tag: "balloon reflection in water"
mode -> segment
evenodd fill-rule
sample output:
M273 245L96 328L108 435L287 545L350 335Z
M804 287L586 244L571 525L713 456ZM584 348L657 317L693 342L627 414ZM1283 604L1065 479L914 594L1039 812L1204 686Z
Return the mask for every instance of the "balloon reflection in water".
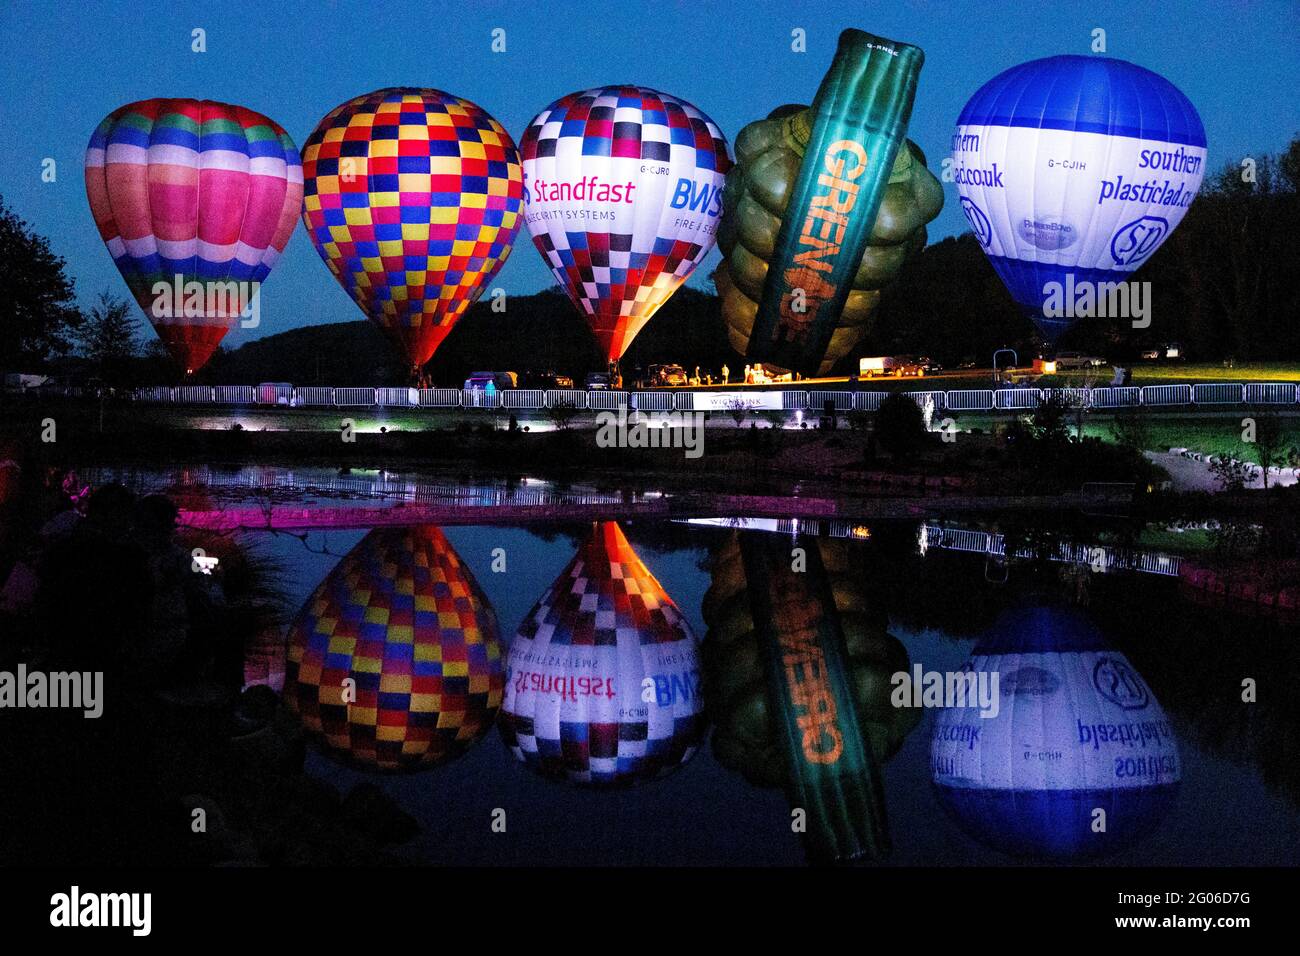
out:
M457 756L488 730L501 703L504 673L496 616L470 573L437 526L372 530L337 566L306 602L290 629L286 700L328 752L371 770L423 770ZM355 701L346 700L344 680L355 681Z
M508 655L508 675L500 726L504 740L518 759L541 774L593 786L626 785L670 773L692 757L704 730L696 638L675 604L633 550L616 522L601 522L522 624Z
M977 674L998 674L1000 707L996 717L982 718L977 707L949 707L936 717L931 750L933 778L939 800L967 833L987 846L1015 855L1071 858L1102 855L1133 843L1150 833L1171 809L1180 779L1178 748L1168 721L1151 691L1123 655L1108 648L1091 622L1071 608L1032 607L1005 613L965 667Z
M790 538L744 531L723 544L714 555L711 586L702 608L710 630L704 646L709 704L715 715L713 751L719 762L760 786L784 786L793 805L808 814L807 846L812 859L831 861L886 854L889 842L880 766L896 753L921 716L918 710L890 706L890 675L908 668L908 655L900 642L887 632L884 611L871 606L851 571L851 546L845 541L799 539L805 567L794 569Z

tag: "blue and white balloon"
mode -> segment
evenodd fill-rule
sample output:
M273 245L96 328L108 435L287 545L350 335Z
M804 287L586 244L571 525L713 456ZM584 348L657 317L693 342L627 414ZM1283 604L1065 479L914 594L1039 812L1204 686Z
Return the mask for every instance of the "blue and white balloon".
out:
M1049 341L1054 341L1077 317L1070 291L1085 284L1120 283L1150 258L1180 222L1201 186L1206 158L1206 137L1200 118L1188 98L1165 78L1132 63L1110 58L1064 55L1029 62L1005 71L984 84L965 105L953 135L953 174L970 227L1013 297L1032 317Z
M937 715L931 743L932 778L939 801L965 832L984 844L1015 856L1065 858L1101 856L1141 840L1159 824L1173 805L1181 777L1178 747L1169 722L1149 688L1123 655L1107 647L1089 621L1074 609L1032 606L1004 614L965 666L977 675L999 676L997 715L983 718L978 707L949 707Z

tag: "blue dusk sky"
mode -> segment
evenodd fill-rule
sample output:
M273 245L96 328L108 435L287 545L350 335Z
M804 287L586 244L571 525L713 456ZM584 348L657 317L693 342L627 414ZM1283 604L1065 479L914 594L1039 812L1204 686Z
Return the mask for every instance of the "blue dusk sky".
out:
M1132 61L1166 76L1195 103L1207 131L1210 170L1247 155L1280 151L1300 128L1300 4L1293 0L1124 0L1120 2L901 0L890 2L731 2L644 0L561 2L317 2L222 0L211 2L35 2L0 2L0 195L65 257L84 305L105 289L124 295L126 289L96 231L85 198L81 168L86 142L99 120L121 104L157 96L205 98L241 104L276 119L300 146L325 112L351 97L387 86L431 86L471 99L494 115L518 141L529 120L551 101L574 90L616 82L654 87L691 101L716 121L730 141L745 124L786 102L809 102L831 60L840 30L855 27L922 47L926 56L909 132L936 168L944 156L954 121L969 96L994 74L1023 61L1061 53L1089 53L1093 29L1105 29L1108 55ZM266 285L260 329L230 332L228 346L300 325L360 319L361 313L333 280L300 226ZM554 283L524 229L495 284L511 294L531 293ZM945 208L931 228L932 240L967 230L950 183ZM706 286L717 252L700 266L691 282ZM207 53L191 52L191 30L206 30ZM57 181L42 182L42 163L49 157L57 162ZM807 52L791 52L791 33L806 30ZM505 29L506 53L492 52L492 32Z

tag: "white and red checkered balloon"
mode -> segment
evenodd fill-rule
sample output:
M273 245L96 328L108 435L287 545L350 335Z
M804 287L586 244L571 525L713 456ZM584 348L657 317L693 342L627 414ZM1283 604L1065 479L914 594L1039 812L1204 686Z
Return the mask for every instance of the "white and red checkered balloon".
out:
M715 123L689 102L644 87L612 86L571 93L542 110L531 122L522 140L525 220L537 248L574 303L587 318L608 360L617 360L653 314L689 276L714 245L722 208L722 188L730 162L725 138Z
M696 640L690 626L667 593L636 554L616 522L601 522L520 626L508 653L505 693L499 724L504 741L518 760L544 776L595 787L625 786L670 774L690 759L699 745L705 727Z

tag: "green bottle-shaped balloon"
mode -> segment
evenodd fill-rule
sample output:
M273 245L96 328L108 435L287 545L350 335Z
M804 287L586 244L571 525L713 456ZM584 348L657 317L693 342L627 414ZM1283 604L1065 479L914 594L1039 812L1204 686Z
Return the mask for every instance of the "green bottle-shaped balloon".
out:
M853 556L846 541L799 539L800 557L794 558L789 538L746 530L725 541L713 554L710 588L702 608L709 630L701 651L705 662L706 697L715 725L711 748L718 762L760 786L781 786L803 818L805 846L812 861L825 863L885 856L890 844L881 769L920 720L920 711L891 706L891 675L909 668L907 650L887 631L884 613L872 605L852 574Z
M925 226L942 208L942 187L928 169L920 149L904 139L924 55L919 48L848 29L841 35L837 53L811 108L783 107L743 129L736 141L737 164L728 175L724 197L725 214L718 241L725 257L716 276L731 343L749 359L810 375L826 372L862 338L883 286L896 274L908 255L926 244Z

